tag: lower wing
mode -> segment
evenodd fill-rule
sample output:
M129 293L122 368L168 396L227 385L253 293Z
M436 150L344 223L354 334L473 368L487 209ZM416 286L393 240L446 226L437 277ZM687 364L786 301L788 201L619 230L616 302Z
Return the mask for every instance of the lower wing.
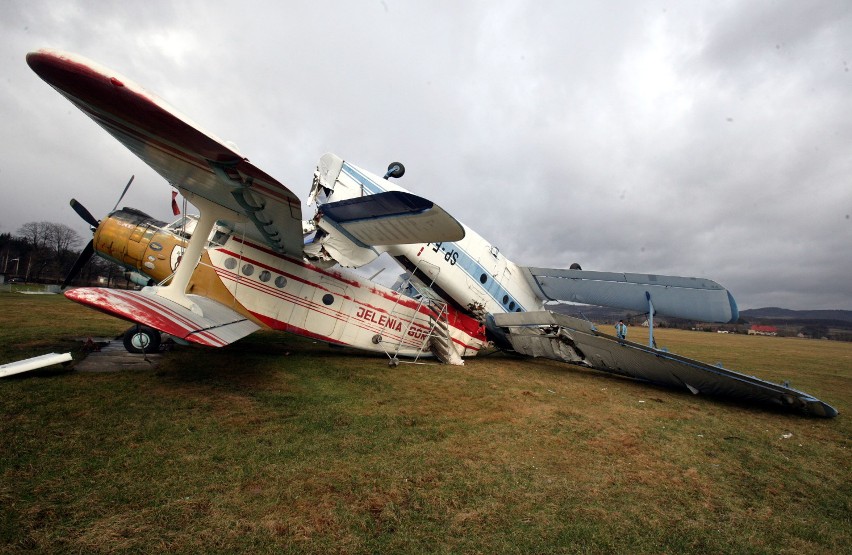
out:
M835 408L804 392L727 369L621 339L602 333L590 322L546 311L536 312L494 314L494 321L516 352L530 356L583 364L601 371L625 376L677 389L686 389L692 393L732 398L802 412L809 415L830 418L839 414Z
M455 241L463 238L465 234L463 226L439 206L424 198L402 191L389 191L325 204L319 209L325 221L330 220L337 227L341 228L350 236L367 246Z
M622 308L648 313L652 306L655 313L668 316L707 322L736 322L738 318L738 309L734 299L728 290L712 280L700 278L667 276L648 274L602 272L526 267L525 274L532 287L546 299Z
M148 326L177 338L207 346L220 347L234 342L260 329L258 325L232 309L216 301L196 295L187 295L203 312L203 316L157 294L155 287L147 287L140 291L123 290L100 288L79 288L67 291L64 295L72 300L118 317Z

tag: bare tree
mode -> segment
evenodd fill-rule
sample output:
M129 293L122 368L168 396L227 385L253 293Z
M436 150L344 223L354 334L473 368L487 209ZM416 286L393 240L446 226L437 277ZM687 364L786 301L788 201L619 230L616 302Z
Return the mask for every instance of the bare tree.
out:
M82 237L74 230L67 225L49 222L41 222L44 226L45 244L49 246L59 258L66 252L79 246L82 242Z
M77 255L76 249L82 242L82 237L74 230L67 225L44 221L38 222L27 222L18 229L18 235L26 244L26 277L38 279L60 279L64 273L69 269Z
M28 222L24 224L17 230L17 234L21 237L25 239L34 250L39 250L45 247L47 240L47 234L46 229L50 224L50 222L41 221L43 222Z

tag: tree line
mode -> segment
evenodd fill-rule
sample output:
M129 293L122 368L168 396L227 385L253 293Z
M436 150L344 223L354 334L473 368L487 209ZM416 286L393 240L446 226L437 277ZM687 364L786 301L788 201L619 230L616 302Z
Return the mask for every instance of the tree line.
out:
M61 283L71 269L85 242L78 232L64 224L44 221L24 223L15 233L0 233L0 269L7 279L18 279L29 282L50 283ZM91 282L101 276L120 276L124 273L118 266L98 257L93 257L80 276L80 282Z

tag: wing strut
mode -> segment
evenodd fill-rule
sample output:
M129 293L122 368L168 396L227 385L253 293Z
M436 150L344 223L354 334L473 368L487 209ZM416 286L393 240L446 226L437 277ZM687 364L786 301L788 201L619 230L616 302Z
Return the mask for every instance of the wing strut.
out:
M650 292L646 291L645 293L648 304L649 342L648 346L651 348L656 348L653 332L654 328L653 318L654 314L654 308Z
M190 310L195 313L203 316L203 311L199 306L187 297L186 290L192 275L202 255L203 250L218 219L238 220L242 219L232 211L201 197L192 194L187 191L181 190L182 194L195 206L199 209L200 216L186 249L179 263L176 271L169 285L157 288L157 294L178 304Z

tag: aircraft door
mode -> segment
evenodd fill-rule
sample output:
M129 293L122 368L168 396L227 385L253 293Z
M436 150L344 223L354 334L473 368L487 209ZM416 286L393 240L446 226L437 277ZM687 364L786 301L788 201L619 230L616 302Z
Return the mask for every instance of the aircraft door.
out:
M490 278L495 280L499 283L502 283L504 271L506 268L506 261L497 247L486 245L485 247L485 251L480 255L478 260L480 264L488 273Z
M483 243L479 250L477 258L478 267L468 283L469 288L480 301L483 307L488 307L499 290L499 285L504 279L504 272L506 268L506 260L499 252L499 248Z
M441 269L438 265L432 263L422 259L420 259L417 263L416 269L424 275L422 276L416 276L422 279L425 275L424 283L431 287L432 284L438 280Z
M340 334L349 318L350 303L347 297L347 288L335 280L323 277L319 282L314 292L312 303L312 308L307 315L305 326L309 331L328 338L337 339L335 333Z
M492 275L497 283L503 285L506 278L507 268L506 260L495 246L491 248L491 249L494 260Z

